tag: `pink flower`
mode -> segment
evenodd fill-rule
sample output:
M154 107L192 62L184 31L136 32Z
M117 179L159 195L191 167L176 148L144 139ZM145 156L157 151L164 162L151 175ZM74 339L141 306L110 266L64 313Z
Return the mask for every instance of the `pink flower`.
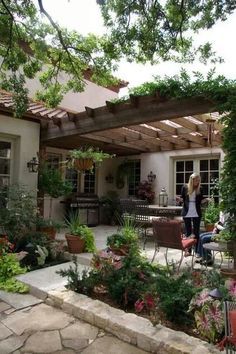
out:
M135 304L135 311L137 312L141 312L143 309L145 304L143 300L141 299L140 299L136 301Z
M145 297L145 302L147 309L153 309L155 306L155 302L153 296L149 294L148 293Z

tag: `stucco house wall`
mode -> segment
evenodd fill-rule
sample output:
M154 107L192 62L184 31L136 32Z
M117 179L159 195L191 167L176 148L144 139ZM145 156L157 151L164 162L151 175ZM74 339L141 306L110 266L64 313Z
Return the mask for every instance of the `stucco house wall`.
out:
M64 97L61 103L60 102L60 107L73 111L80 112L85 110L85 106L90 106L88 107L94 108L105 105L105 101L108 100L113 99L118 97L118 93L110 90L110 89L102 87L85 79L85 91L78 93L68 92ZM34 98L36 91L40 89L40 84L37 78L25 81L29 90L29 97ZM65 82L66 76L61 74L60 77L61 82Z
M40 125L37 123L28 121L21 119L17 119L7 116L0 114L0 140L12 142L11 161L10 172L12 184L19 183L25 185L28 189L32 191L36 191L37 187L37 173L29 173L27 166L27 162L31 160L34 156L36 157L39 150L39 141Z

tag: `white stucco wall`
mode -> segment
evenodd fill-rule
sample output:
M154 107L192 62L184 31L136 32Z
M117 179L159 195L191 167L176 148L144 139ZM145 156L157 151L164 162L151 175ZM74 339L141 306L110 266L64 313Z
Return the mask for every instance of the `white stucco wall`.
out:
M64 97L60 105L60 106L69 110L79 112L84 111L86 106L93 108L104 106L106 100L113 99L118 97L118 93L112 91L106 88L97 85L87 80L84 80L86 84L84 92L78 93L68 92ZM40 89L40 84L37 78L32 80L26 80L26 83L29 90L29 97L34 98L36 91ZM65 81L65 74L63 77L62 73L60 77L62 83Z
M197 149L179 150L165 152L149 153L127 157L126 158L122 157L104 160L102 164L97 168L96 175L97 176L96 183L96 194L100 197L106 195L108 191L116 191L121 198L127 197L128 193L127 184L123 189L118 189L115 182L117 167L126 159L131 159L129 160L140 159L141 161L141 180L147 180L147 176L151 170L157 177L153 184L153 189L155 192L155 199L154 203L158 204L158 196L162 187L166 188L170 200L174 199L175 196L174 191L174 160L177 159L187 158L191 159L200 158L210 158L219 157L220 161L220 166L222 166L224 155L223 151L219 148L201 148ZM58 219L62 219L64 214L64 207L60 202L63 198L53 201L53 218ZM47 151L62 154L62 159L66 160L67 151L53 148L48 148ZM45 217L47 217L49 208L49 199L45 198ZM106 181L106 176L111 173L114 178L113 184Z
M40 126L38 123L27 121L21 119L17 119L0 114L0 139L7 140L11 141L13 148L12 152L11 175L11 183L19 183L27 186L29 190L36 191L37 187L37 173L29 173L27 166L27 162L31 160L33 157L37 157L37 153L39 150L39 138Z
M141 179L147 179L147 175L151 170L157 177L153 184L153 187L155 191L156 198L155 202L158 203L158 196L162 187L165 187L170 199L172 199L175 197L174 192L174 160L179 159L185 158L194 159L199 157L202 158L210 158L219 157L220 161L220 167L223 164L224 154L221 148L199 148L197 149L175 150L173 151L144 154L141 155Z

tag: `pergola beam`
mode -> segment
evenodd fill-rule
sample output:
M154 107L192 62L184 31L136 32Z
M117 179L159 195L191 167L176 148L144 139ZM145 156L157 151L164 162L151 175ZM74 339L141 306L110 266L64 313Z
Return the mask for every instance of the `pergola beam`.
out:
M147 104L140 102L137 109L131 104L124 103L122 107L116 107L115 113L109 112L106 106L100 108L94 109L94 116L90 117L84 112L80 113L75 116L75 122L63 120L61 127L53 126L42 132L42 143L58 137L67 136L71 134L80 134L78 135L104 130L151 122L156 122L164 120L173 119L177 117L181 117L206 113L214 109L214 103L201 97L193 97L195 98L179 99L173 99L163 102L159 102L155 100L151 101Z

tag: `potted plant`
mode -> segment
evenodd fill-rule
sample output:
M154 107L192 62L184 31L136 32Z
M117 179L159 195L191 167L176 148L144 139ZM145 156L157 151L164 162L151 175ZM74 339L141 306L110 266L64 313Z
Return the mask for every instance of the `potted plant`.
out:
M92 253L95 252L96 248L95 246L94 235L91 229L87 226L80 223L79 213L77 212L71 212L65 222L69 230L68 231L65 235L67 241L68 249L70 253L81 253L84 251Z
M115 233L107 237L107 245L111 250L113 252L118 255L128 255L131 249L132 249L137 252L139 248L138 243L138 236L136 228L133 220L128 218L126 218L125 220L124 218L124 223L119 233Z
M146 200L149 204L152 204L155 198L155 193L152 189L152 183L147 181L148 180L143 180L145 181L140 182L137 189L137 193L136 193L138 198L142 200Z
M214 199L211 199L206 207L204 211L204 218L205 228L207 232L209 232L213 231L215 223L219 220L219 207L214 201Z
M69 154L70 157L68 161L67 160L67 165L72 168L76 169L80 171L92 170L94 166L94 163L99 163L101 162L105 159L114 157L114 155L111 155L91 146L89 147L84 147L80 149L75 149L70 151Z
M52 213L53 199L58 198L62 196L70 194L72 190L72 186L70 182L64 181L60 171L57 169L51 169L44 163L39 170L38 187L41 194L45 195L45 194L50 196L49 212L49 216L47 220L43 219L44 218L39 218L38 222L40 230L48 234L50 238L55 238L56 232L59 223L52 220Z

